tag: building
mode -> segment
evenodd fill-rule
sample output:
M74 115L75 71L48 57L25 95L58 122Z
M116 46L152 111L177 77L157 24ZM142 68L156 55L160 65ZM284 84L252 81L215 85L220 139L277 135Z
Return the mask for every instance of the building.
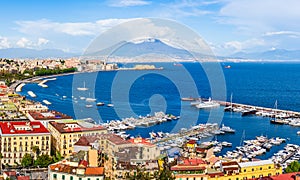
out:
M96 149L101 152L102 155L106 157L105 163L101 163L102 158L98 158L98 164L104 164L105 172L105 176L110 178L119 179L124 179L127 172L128 173L134 173L138 167L144 169L151 174L158 170L157 160L160 154L160 151L157 146L151 143L147 140L142 138L137 138L126 140L115 134L111 133L109 134L99 134L95 136L89 136L81 137L78 142L74 146L74 151L78 152L82 150Z
M212 173L208 174L209 178L207 179L220 180L238 179L240 180L249 179L253 179L268 178L272 176L277 176L281 174L282 174L282 169L281 167L276 165L272 160L261 160L257 161L245 162L238 163L233 161L229 162L222 162L220 167L219 172Z
M207 180L206 170L207 168L207 162L205 161L201 158L184 158L178 160L177 165L171 167L171 170L175 176L176 179L181 180L185 180L189 179L194 180Z
M33 112L35 111L29 112L27 114L27 118L31 121L39 121L46 127L48 127L48 123L51 121L60 121L69 120L73 120L73 118L72 117L57 111L53 110L48 110L50 111L42 112Z
M53 150L55 150L61 153L61 155L65 156L69 156L74 150L74 144L79 140L81 136L88 136L107 133L107 129L102 126L93 124L85 121L76 120L78 121L68 121L56 122L52 121L48 123L48 128L52 135L52 146Z
M50 155L51 141L51 135L49 131L39 122L12 121L13 122L0 122L0 151L3 157L0 162L3 164L15 165L16 163L21 164L22 157L27 153L33 155L31 156L36 156L37 153L34 153L32 149L33 147L37 146L39 150L39 154L46 154Z
M95 163L95 161L97 158L96 152L92 150L90 151L81 151L72 155L68 158L57 163L53 164L48 167L48 179L51 180L103 180L104 178L104 167L97 167Z

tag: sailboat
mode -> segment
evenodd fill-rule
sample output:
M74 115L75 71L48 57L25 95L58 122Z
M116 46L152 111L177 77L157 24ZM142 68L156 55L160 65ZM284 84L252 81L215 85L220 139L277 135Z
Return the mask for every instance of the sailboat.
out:
M230 106L226 106L224 109L225 112L233 112L232 100L233 98L233 93L231 93L230 100Z
M285 124L285 120L284 122L282 119L278 119L277 120L276 115L274 115L274 119L271 119L270 122L272 124L282 124L280 125ZM277 111L277 104L278 106L277 101L276 99L274 107Z
M85 83L84 81L84 86L82 87L78 87L77 90L82 91L87 91L89 89L85 87Z

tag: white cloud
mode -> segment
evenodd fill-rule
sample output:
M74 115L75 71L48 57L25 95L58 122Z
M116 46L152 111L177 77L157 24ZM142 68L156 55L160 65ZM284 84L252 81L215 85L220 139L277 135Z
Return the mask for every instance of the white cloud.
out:
M266 41L264 39L254 38L253 39L249 39L244 41L231 41L224 43L223 48L230 51L232 53L248 50L259 48L267 45Z
M21 38L21 39L16 42L16 45L19 47L23 48L27 47L31 47L33 43L31 41L24 37Z
M114 1L110 1L109 4L110 6L115 7L122 7L137 6L142 6L151 4L151 2L150 1L140 0L112 0Z
M300 13L299 9L300 5L300 0L262 0L228 0L225 4L221 9L219 14L221 19L222 23L232 24L236 26L240 29L253 32L260 32L272 31L284 28L289 30L294 29L300 29L300 24L298 22L300 18Z
M27 48L40 48L49 43L49 40L44 38L38 38L36 41L30 40L27 38L23 37L19 39L15 44L16 47Z
M164 10L160 10L160 16L174 19L176 17L195 17L207 15L215 13L215 10L208 8L208 6L220 3L218 0L216 1L198 1L184 0L180 0L182 1L177 1L170 3L163 4L164 7L166 7L162 9Z
M39 46L44 45L49 43L49 40L44 38L38 38L37 46L38 45Z
M0 49L9 48L11 44L9 43L11 42L9 42L7 37L1 37L0 35Z
M93 36L98 34L106 30L111 27L123 22L128 21L128 19L111 19L99 20L95 22L78 22L74 23L68 22L64 23L51 21L46 19L40 19L42 20L32 21L17 21L16 24L18 25L17 30L18 30L23 33L28 34L36 34L43 35L49 33L61 33L74 36Z
M293 38L299 38L300 36L300 32L290 31L274 31L270 32L267 32L263 35L266 36L287 36Z

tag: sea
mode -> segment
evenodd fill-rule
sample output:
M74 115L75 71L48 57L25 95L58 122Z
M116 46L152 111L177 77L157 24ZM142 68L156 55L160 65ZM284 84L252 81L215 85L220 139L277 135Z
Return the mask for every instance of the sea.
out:
M91 118L97 123L103 123L113 120L119 120L123 118L145 116L160 111L181 117L176 121L172 121L145 128L137 128L126 132L134 136L149 137L149 132L177 132L184 128L188 129L196 124L205 123L217 123L229 126L236 130L235 134L218 135L211 138L220 141L227 141L232 143L233 147L223 148L220 155L229 150L234 150L236 146L240 146L244 140L253 139L257 136L277 137L286 138L287 142L277 146L273 146L269 152L256 158L267 159L280 150L288 143L300 144L300 139L297 133L300 128L286 125L278 125L270 124L270 118L255 116L248 116L242 117L241 113L229 112L224 112L222 107L209 110L200 110L190 105L189 101L180 101L184 97L198 97L229 101L232 94L232 102L265 107L274 108L276 100L278 109L300 111L300 62L232 62L210 63L187 62L183 63L159 63L154 66L164 68L153 70L138 70L106 71L82 73L71 75L58 76L55 80L50 80L46 83L48 88L39 87L37 83L29 83L24 86L20 94L32 100L37 101L47 100L52 103L49 108L70 115L75 119ZM32 91L37 95L36 99L27 95L27 91ZM87 102L85 98L96 98L96 102ZM87 87L87 91L79 91L77 87ZM104 102L105 106L96 106L97 102ZM119 66L128 67L132 64L124 64ZM87 103L93 106L87 109ZM106 106L113 103L113 107Z

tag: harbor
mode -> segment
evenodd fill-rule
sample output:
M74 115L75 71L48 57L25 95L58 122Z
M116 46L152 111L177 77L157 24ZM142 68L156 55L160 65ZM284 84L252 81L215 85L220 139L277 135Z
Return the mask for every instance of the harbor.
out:
M215 100L211 100L211 98L206 99L204 98L183 98L180 100L185 101L191 101L191 106L195 106L199 109L205 109L216 108L220 106L223 106L225 112L240 113L242 117L247 116L252 116L250 115L265 117L269 118L270 122L270 123L274 124L289 125L296 127L300 127L300 112L299 112L288 110L277 109L277 100L275 103L274 108L270 108L244 104L229 102Z

